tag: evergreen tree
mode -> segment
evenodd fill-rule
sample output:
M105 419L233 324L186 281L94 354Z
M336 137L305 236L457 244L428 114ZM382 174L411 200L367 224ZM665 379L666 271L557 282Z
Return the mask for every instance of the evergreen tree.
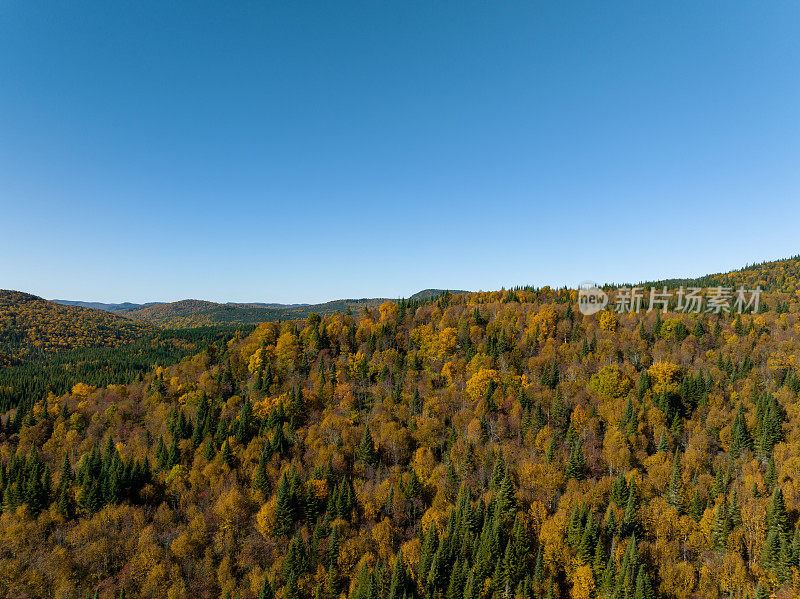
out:
M284 535L289 533L293 527L294 521L294 504L291 492L291 485L285 471L280 480L277 492L277 499L275 511L276 531L277 535Z
M376 466L378 462L378 457L376 452L374 443L368 424L365 423L362 438L357 451L358 459L362 461L365 465L372 467Z
M172 442L169 451L166 458L165 469L170 470L176 465L181 464L181 455L180 450L178 444L178 435L173 435Z
M571 449L570 456L565 468L565 474L567 478L574 478L578 480L581 480L585 478L587 469L586 463L582 448L582 444L579 440Z
M639 503L638 489L634 478L631 478L628 494L628 498L625 509L623 521L623 529L626 534L635 534L639 527L638 519Z
M273 590L265 573L262 584L259 591L258 599L274 599L274 595Z
M665 452L669 450L669 444L667 438L667 433L666 428L662 428L661 434L657 448L659 452Z
M681 464L679 450L676 448L673 458L672 467L669 486L667 494L667 502L680 512L683 508L683 488Z
M768 531L776 531L779 535L784 536L789 533L789 522L782 490L780 487L776 487L773 493L768 507L766 521Z
M234 457L233 452L230 446L228 439L226 439L223 444L221 450L221 458L222 462L228 466L229 468L233 468L234 464Z
M748 430L744 416L742 403L740 402L735 416L732 430L731 445L731 453L734 458L738 458L744 449L753 449L753 444L752 439Z
M389 590L388 599L402 599L406 593L407 581L407 575L401 549L398 553L395 560Z
M259 491L266 497L268 497L269 489L269 480L267 470L267 463L268 459L266 451L262 450L259 459L258 465L254 474L252 482L252 486L254 490Z
M654 599L654 594L649 577L643 567L640 567L638 571L636 582L636 588L634 596L634 599Z

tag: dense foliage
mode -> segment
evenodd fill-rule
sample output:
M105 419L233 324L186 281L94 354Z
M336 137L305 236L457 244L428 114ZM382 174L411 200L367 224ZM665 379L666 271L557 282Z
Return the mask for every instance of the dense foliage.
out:
M269 321L288 320L305 317L312 312L324 315L332 314L338 311L357 310L365 307L374 309L386 299L354 299L352 300L340 300L314 305L283 305L263 306L255 304L222 304L197 300L183 300L176 302L154 304L118 312L129 318L148 322L166 328L188 328L202 326L239 325L256 324Z
M524 289L443 297L423 306L387 301L380 308L259 326L251 334L149 374L139 383L98 387L79 383L68 394L31 397L1 419L0 595L19 597L199 597L360 599L532 597L688 598L794 596L800 591L800 477L800 407L796 349L800 326L797 301L788 295L767 297L768 312L740 316L660 313L582 315L575 309L576 292Z
M334 300L318 304L236 304L232 303L224 304L195 300L182 300L177 302L149 304L119 311L119 313L135 320L142 320L167 328L186 328L202 326L242 325L255 324L271 321L280 321L304 318L313 313L323 316L331 315L337 312L358 311L365 308L373 309L388 300L384 298L363 298ZM409 299L413 302L429 301L442 295L444 290L426 289L415 294Z
M40 352L26 361L0 368L0 411L6 411L24 401L54 393L60 395L67 392L76 384L81 382L94 386L104 387L110 384L126 384L139 380L156 366L173 364L185 357L203 351L210 344L216 344L222 351L230 339L251 332L254 326L235 327L203 327L181 330L159 330L145 333L139 338L117 347L92 346L60 351Z
M740 269L728 272L708 275L693 279L672 279L651 284L657 286L666 285L671 288L681 285L685 286L716 287L736 287L743 286L748 289L755 289L757 285L763 289L771 291L777 291L794 294L800 285L800 256L795 256L791 258L764 262L744 267Z
M29 294L15 291L0 290L0 366L17 363L38 358L56 351L93 346L116 347L137 339L154 328L150 325L126 319L106 312L78 307L60 305Z

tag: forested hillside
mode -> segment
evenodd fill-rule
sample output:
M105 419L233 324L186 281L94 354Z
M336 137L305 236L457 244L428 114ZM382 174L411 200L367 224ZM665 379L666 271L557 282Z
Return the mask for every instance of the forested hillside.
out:
M746 315L657 313L580 315L574 291L542 289L446 296L426 305L386 302L377 309L258 326L246 339L233 339L129 385L76 385L67 395L30 396L3 416L0 438L0 595L12 597L170 597L324 599L483 598L642 598L793 597L800 591L800 481L798 303L766 297L767 312Z
M42 397L52 393L60 395L68 391L77 383L86 383L92 386L106 386L110 384L126 384L140 380L155 367L171 365L212 345L224 347L228 341L251 331L254 327L202 327L180 330L161 330L149 332L139 338L117 347L93 346L40 354L34 359L0 367L0 411L6 411L28 397Z
M375 308L387 300L382 298L354 299L336 300L316 305L284 305L262 306L251 304L225 304L196 300L182 300L177 302L153 304L137 308L120 311L119 313L132 319L152 323L164 328L189 328L201 326L239 325L256 324L264 322L304 318L312 312L322 315L332 314L338 311L345 312L349 310L355 311L364 308Z
M64 305L89 307L108 311L125 316L133 320L148 322L163 328L179 329L206 326L232 326L258 324L264 322L304 318L311 313L329 315L338 312L355 311L365 308L375 308L388 299L385 298L364 298L360 299L343 299L314 304L242 303L220 303L190 299L173 302L153 302L145 304L133 304L129 302L118 304L65 300L52 300ZM435 289L426 289L411 295L410 300L415 301L427 301L441 297L447 290ZM449 291L455 294L467 291Z
M21 292L0 290L0 410L6 411L24 398L45 396L51 392L61 395L78 383L105 386L112 383L129 383L140 379L157 365L166 366L205 349L210 344L225 345L230 339L248 334L254 327L249 325L203 327L186 330L162 330L148 323L138 322L99 310L63 305Z
M697 278L671 279L652 283L652 285L659 286L666 285L672 289L680 285L687 286L711 287L722 286L737 288L742 286L748 289L755 289L757 285L766 290L795 294L800 286L800 256L795 256L791 258L754 264L734 271L707 275Z
M25 361L56 351L93 346L116 347L138 338L154 329L151 325L130 320L98 310L57 304L32 295L16 291L0 290L0 355L5 363Z

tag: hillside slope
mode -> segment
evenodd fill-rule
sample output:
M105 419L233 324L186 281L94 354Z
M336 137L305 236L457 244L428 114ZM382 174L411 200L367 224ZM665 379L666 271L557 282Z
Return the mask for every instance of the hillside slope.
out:
M572 290L523 290L450 296L426 304L392 303L381 310L259 325L248 338L226 342L127 386L83 387L59 397L29 395L0 420L0 510L0 597L55 597L150 598L401 599L518 599L795 597L800 583L800 365L797 360L798 302L756 315L653 313L581 315Z
M800 255L789 258L764 262L747 266L740 269L727 272L710 274L694 278L677 278L645 283L658 287L665 285L670 288L694 286L707 288L719 286L737 288L742 286L746 289L754 289L759 286L766 291L780 292L796 294L800 285Z
M27 293L0 289L0 353L16 361L26 360L49 352L93 346L104 347L114 347L138 338L154 329L149 323L135 322L114 314L82 307L61 305Z
M366 308L374 308L387 301L392 301L385 298L369 298L365 299L345 299L310 305L292 305L260 306L253 304L224 304L198 300L184 300L135 308L118 313L134 320L148 322L163 328L191 328L200 326L245 325L274 321L304 318L313 312L322 315L332 314L336 312L356 311Z
M130 302L116 303L109 303L73 300L53 299L49 301L52 301L58 304L70 306L76 306L111 312L115 312L143 307L152 304L138 304Z
M328 315L337 312L355 311L367 308L374 308L387 301L394 301L387 298L363 298L361 299L343 299L314 304L287 304L252 302L234 302L220 303L193 299L189 299L172 302L151 302L143 304L135 304L128 302L117 304L71 300L51 300L62 305L79 306L107 311L124 316L133 320L151 323L159 327L168 329L191 328L203 326L232 326L258 324L264 322L304 318L313 312L322 315ZM409 300L422 302L434 300L447 291L439 289L427 289L412 295ZM451 289L450 293L458 294L467 292Z

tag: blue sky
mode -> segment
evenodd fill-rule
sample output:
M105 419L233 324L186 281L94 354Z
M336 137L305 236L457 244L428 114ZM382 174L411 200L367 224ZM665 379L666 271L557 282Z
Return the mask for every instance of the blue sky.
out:
M412 2L30 2L7 0L0 5L0 284L47 297L109 301L175 300L189 297L223 301L314 301L342 297L405 296L427 287L490 289L521 284L574 285L583 280L616 281L702 274L800 253L800 11L794 2L522 2L518 3Z

